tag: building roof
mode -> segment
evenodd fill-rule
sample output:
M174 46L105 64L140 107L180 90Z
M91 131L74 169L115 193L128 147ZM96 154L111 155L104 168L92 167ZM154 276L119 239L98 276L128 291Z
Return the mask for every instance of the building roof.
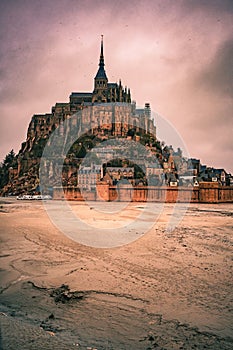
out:
M58 102L54 105L57 106L65 107L63 106L69 106L69 103L67 102Z
M106 79L106 80L108 79L105 71L104 66L105 64L104 63L103 46L103 34L101 37L101 48L99 64L99 68L95 77L95 79Z
M72 92L71 96L74 97L92 97L92 93L90 92Z
M126 172L124 171L128 172L130 171L134 172L134 168L132 167L106 167L106 170L111 171L117 171Z
M107 76L105 70L103 66L100 66L97 73L95 77L95 79L106 79L107 81Z
M106 85L110 88L115 88L119 85L116 83L109 83Z

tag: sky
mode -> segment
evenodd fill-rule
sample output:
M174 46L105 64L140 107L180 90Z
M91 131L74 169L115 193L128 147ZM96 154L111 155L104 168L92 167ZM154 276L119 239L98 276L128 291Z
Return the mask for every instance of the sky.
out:
M33 114L48 113L56 102L68 102L71 92L93 91L94 77L98 68L100 45L100 35L104 35L105 67L109 82L116 82L121 78L123 85L130 87L132 98L137 101L137 105L144 106L145 102L150 102L152 111L157 113L175 129L186 146L191 157L199 158L202 164L219 168L225 168L227 172L233 173L232 141L233 123L233 0L145 0L141 1L73 0L6 0L0 2L0 89L1 143L0 160L13 148L17 153L25 140L28 126ZM170 133L162 135L166 142L171 145ZM159 137L159 120L155 120Z

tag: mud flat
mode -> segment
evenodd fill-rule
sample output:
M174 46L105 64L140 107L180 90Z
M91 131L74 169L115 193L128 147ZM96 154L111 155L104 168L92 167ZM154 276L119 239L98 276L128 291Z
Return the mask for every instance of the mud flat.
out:
M151 229L132 243L111 249L95 248L82 245L69 239L52 224L42 202L29 202L3 198L0 204L1 228L0 276L1 280L1 291L0 320L1 326L0 349L37 349L96 349L131 350L156 349L160 350L193 349L229 350L233 348L233 332L232 328L233 310L232 274L233 244L233 204L208 205L194 204L190 205L183 219L173 231L166 229L167 223L173 214L174 206L167 203ZM132 203L121 214L115 213L106 222L106 213L96 214L90 204L70 202L71 209L86 221L98 221L98 228L102 219L106 225L117 225L120 219L127 221L144 208L144 204ZM153 222L153 213L152 208L150 215Z

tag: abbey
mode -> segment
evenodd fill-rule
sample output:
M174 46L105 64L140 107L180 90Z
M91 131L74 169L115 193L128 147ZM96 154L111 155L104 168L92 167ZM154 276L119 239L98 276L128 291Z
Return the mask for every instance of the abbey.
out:
M94 88L92 92L72 92L68 103L57 103L51 108L51 113L43 114L34 114L28 129L26 142L23 145L20 153L29 152L33 145L34 141L41 138L46 139L61 122L72 117L75 113L80 115L79 121L83 132L99 133L114 137L118 136L127 137L129 130L142 133L151 133L155 138L156 129L151 118L151 112L149 103L145 103L145 108L137 109L135 101L131 102L131 96L130 89L122 86L121 81L114 83L109 82L105 70L103 47L103 37L102 35L100 52L99 67L97 73L94 79Z
M127 87L123 88L120 80L119 84L115 83L109 83L104 67L105 65L104 61L103 48L103 37L102 35L101 44L101 48L99 64L99 68L96 75L94 79L94 88L93 92L87 93L77 92L79 93L72 93L70 97L70 103L73 105L79 105L82 107L89 105L92 103L120 102L131 103L130 89L127 89Z
M26 141L22 145L18 154L11 153L8 157L11 161L7 169L3 168L4 179L1 189L2 195L13 194L39 194L43 185L40 175L41 165L49 179L44 185L47 192L53 194L54 198L63 198L65 188L65 197L69 199L83 200L79 190L84 189L90 191L90 200L97 200L99 191L104 200L115 200L117 182L128 180L136 191L133 200L138 201L147 201L148 185L153 187L151 201L164 201L159 189L168 186L197 186L193 192L190 187L193 202L203 201L205 202L232 201L232 185L228 191L227 186L232 184L232 176L221 169L208 168L200 164L200 160L183 158L180 148L176 153L172 146L167 146L156 138L156 128L151 117L150 104L146 103L144 108L138 109L135 102L131 100L130 89L122 86L121 81L114 83L109 82L105 71L103 37L101 43L99 65L97 72L94 78L93 92L72 92L67 103L57 103L52 108L50 113L33 115L28 128ZM45 160L43 156L46 145L50 146L55 138L55 147L51 147L51 152ZM172 189L166 197L168 201L175 201L178 193ZM132 189L125 188L126 192L119 195L120 200L125 200ZM148 158L137 148L140 144L149 152ZM199 185L204 182L202 193L198 191ZM130 142L132 148L127 149L128 142L132 139L136 142ZM137 165L132 165L132 160L137 159ZM92 155L91 149L96 149L96 154ZM184 189L184 197L181 201L187 201ZM87 164L82 164L85 157ZM95 189L98 183L98 191Z

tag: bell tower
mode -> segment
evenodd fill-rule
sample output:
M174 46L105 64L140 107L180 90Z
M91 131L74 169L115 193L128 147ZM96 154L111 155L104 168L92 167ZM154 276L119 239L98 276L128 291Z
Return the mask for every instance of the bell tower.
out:
M104 68L105 64L104 65L103 45L103 35L101 35L101 47L99 63L99 68L96 75L94 79L94 89L92 98L92 102L103 103L107 102L107 93L108 85L107 87L108 81L108 79Z

